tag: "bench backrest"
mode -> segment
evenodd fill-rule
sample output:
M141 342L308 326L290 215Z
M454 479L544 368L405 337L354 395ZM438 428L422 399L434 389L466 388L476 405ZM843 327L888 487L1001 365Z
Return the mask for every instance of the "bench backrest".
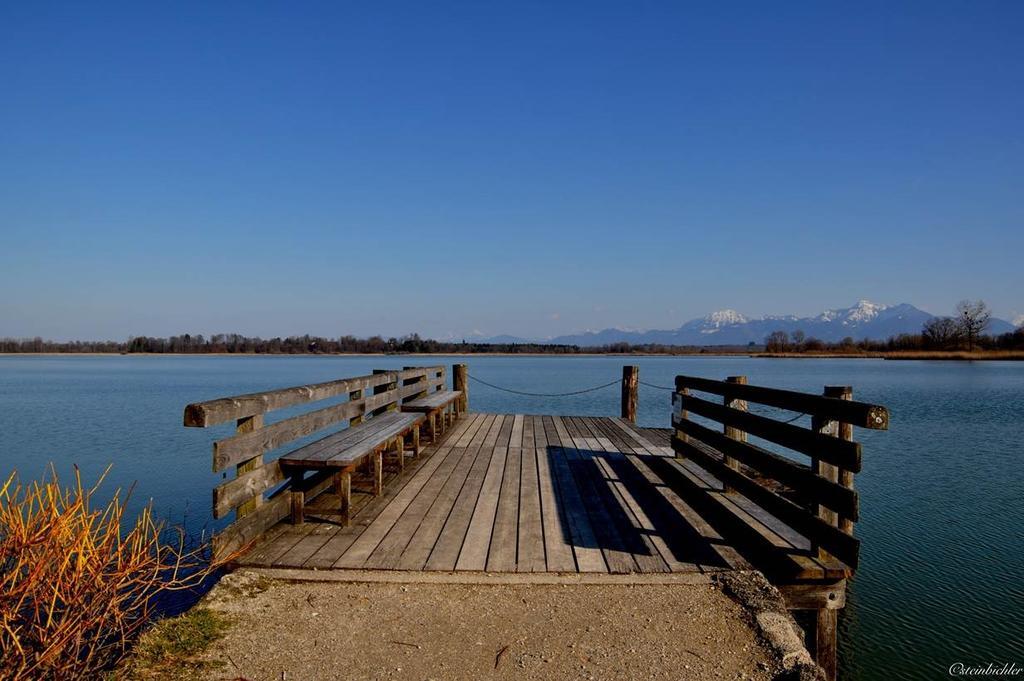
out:
M402 402L411 401L426 396L430 393L446 390L447 386L446 369L442 366L434 367L404 367L398 375L403 387L414 386L415 390L408 394L403 395Z
M823 396L750 385L742 375L723 381L677 375L673 404L673 450L714 474L727 489L735 490L810 540L814 552L821 557L828 553L854 569L858 564L859 542L851 535L859 513L859 499L854 487L854 475L861 470L861 445L853 440L853 426L871 429L886 429L890 419L885 407L852 401L852 389L844 386L826 387ZM691 395L691 390L721 397L717 402ZM808 466L794 459L794 454L811 458ZM764 441L765 447L748 441L748 435ZM810 428L797 423L810 415ZM750 411L749 402L767 407ZM707 421L721 424L720 428L711 427ZM700 417L704 425L691 417Z
M189 404L184 409L184 426L207 427L235 421L235 434L213 442L213 472L234 468L236 476L213 489L213 517L222 518L235 511L235 522L214 537L214 553L218 558L240 548L285 517L289 512L288 480L276 458L265 462L264 455L281 450L289 443L328 429L354 425L380 414L398 409L401 401L414 398L427 390L444 389L445 368L440 366L377 370L373 374ZM332 399L330 404L267 424L263 420L269 412ZM329 475L321 474L322 479L311 479L307 495L310 499L330 485Z

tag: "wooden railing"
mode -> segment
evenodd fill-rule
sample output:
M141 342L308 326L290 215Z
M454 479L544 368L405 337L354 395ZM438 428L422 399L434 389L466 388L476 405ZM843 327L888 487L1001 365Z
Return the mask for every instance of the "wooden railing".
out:
M236 423L235 434L213 444L213 471L217 472L234 467L236 476L213 489L213 516L219 519L234 511L236 520L212 539L215 557L223 557L243 547L290 514L290 481L276 459L265 461L264 456L296 440L339 425L355 425L378 414L397 409L401 403L446 388L446 369L442 366L408 367L400 371L380 370L369 375L189 404L184 411L184 426L207 427L231 421ZM263 415L277 410L339 397L345 396L345 401L265 424ZM305 499L310 500L331 486L331 474L328 470L306 480Z
M843 562L852 572L858 564L859 542L853 535L853 525L859 515L859 501L853 476L861 470L861 445L852 439L853 426L877 430L888 428L889 414L885 407L852 401L852 388L828 387L819 395L749 385L741 375L720 381L688 376L677 376L673 404L673 450L680 456L688 458L719 478L727 492L734 491L744 496L809 540L814 554L821 558L832 556ZM778 419L750 412L749 402L777 409ZM782 454L749 442L748 435L770 442L785 450ZM690 414L721 424L721 430L696 422ZM691 395L691 390L721 397L719 402ZM810 429L795 423L803 414L811 417ZM791 458L793 453L810 458L808 465Z

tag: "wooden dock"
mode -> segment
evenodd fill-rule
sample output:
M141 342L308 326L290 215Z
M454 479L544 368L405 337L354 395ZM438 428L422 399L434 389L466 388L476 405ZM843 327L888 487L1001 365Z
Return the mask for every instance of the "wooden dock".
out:
M214 445L215 468L235 464L237 475L214 490L214 509L221 517L235 508L236 520L215 540L215 550L239 566L327 570L648 575L758 569L780 588L790 608L816 611L813 644L819 663L834 677L836 613L844 604L846 580L857 568L859 545L852 532L860 509L852 478L861 466L860 445L852 440L852 427L886 428L889 414L881 407L852 401L849 388L827 388L822 396L747 385L742 376L721 381L679 376L673 396L672 429L641 428L635 422L637 372L633 366L623 372L622 418L468 413L467 371L457 364L453 389L448 391L443 367L412 369L188 405L185 425L207 426L236 419L236 434ZM399 411L406 401L422 402L428 390L452 405L438 422L449 427L421 447L419 431L374 441L373 415ZM348 400L263 426L263 412L335 396ZM341 420L348 419L349 427L265 463L262 455ZM337 468L308 470L289 468L297 452L312 448L320 459L337 454ZM750 402L812 418L810 428L749 411ZM690 391L722 396L718 402L696 397ZM809 466L779 452L810 456Z
M369 474L353 481L357 523L342 528L336 520L339 499L327 492L306 510L306 523L298 526L283 521L238 561L241 565L270 567L513 572L665 572L719 570L729 565L713 550L714 537L691 541L702 536L674 508L683 504L658 475L659 465L672 455L669 430L641 429L622 419L482 414L470 414L400 474L393 464L385 494L374 498Z

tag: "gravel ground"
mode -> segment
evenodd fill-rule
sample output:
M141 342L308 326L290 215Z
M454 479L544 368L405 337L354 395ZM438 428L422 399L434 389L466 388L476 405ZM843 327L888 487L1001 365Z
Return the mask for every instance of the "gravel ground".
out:
M207 605L228 615L233 623L230 632L207 653L207 658L226 663L212 678L285 681L311 679L545 679L772 679L776 663L754 632L749 613L711 584L505 584L277 582L245 570L228 575L206 600Z

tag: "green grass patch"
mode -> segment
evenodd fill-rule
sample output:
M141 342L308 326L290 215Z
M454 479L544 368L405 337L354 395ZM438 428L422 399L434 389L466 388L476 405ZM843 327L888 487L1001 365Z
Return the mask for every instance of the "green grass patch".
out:
M213 643L224 635L231 624L226 617L208 608L198 607L176 617L160 621L142 636L128 660L113 677L119 681L142 680L175 681L179 679L191 679L202 673L221 667L224 663L197 659Z

